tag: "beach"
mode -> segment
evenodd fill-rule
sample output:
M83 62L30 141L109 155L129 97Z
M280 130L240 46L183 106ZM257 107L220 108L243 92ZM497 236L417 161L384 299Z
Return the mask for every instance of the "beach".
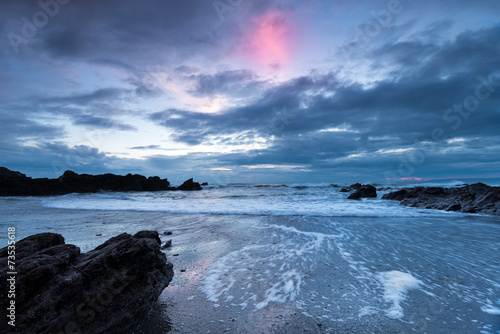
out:
M9 197L0 199L0 207L3 213L2 230L15 225L18 240L32 234L50 232L63 234L66 242L77 245L84 252L90 251L110 238L124 232L133 234L141 230L157 230L163 243L172 239L172 247L163 249L169 261L173 263L175 275L172 281L159 297L157 304L145 319L137 319L140 324L135 333L338 333L345 332L368 333L407 333L416 332L439 333L497 333L500 329L500 255L497 250L500 236L500 225L497 217L472 215L402 207L395 202L372 199L351 202L345 201L336 188L326 185L286 185L268 186L242 185L231 188L214 187L195 194L185 192L76 194L48 197ZM271 208L257 204L251 211L246 203L254 203L267 196L273 198L269 205L282 204L283 212L264 213ZM292 215L292 200L302 204ZM191 202L194 197L199 204L194 207ZM339 208L337 214L330 206Z

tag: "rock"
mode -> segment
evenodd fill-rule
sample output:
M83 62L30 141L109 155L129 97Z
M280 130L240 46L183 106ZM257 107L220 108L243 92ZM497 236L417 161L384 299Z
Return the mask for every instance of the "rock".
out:
M203 186L208 186L209 185L208 182L204 182L200 185Z
M371 185L367 184L368 185L362 185L358 187L356 191L348 196L348 200L349 199L372 198L377 197L376 188Z
M338 192L351 192L355 190L358 190L362 185L360 183L356 183L351 185L347 188L343 188Z
M447 211L458 211L462 208L461 205L462 204L453 204L449 206L446 210Z
M16 332L29 333L121 333L131 332L137 325L136 321L143 318L155 303L159 295L172 279L174 274L172 264L166 261L166 256L161 251L158 233L153 231L142 231L133 236L125 233L110 239L92 251L81 255L79 247L64 243L64 238L60 234L44 233L31 236L16 243ZM7 275L5 270L0 273L0 289L7 291L6 283ZM7 264L7 247L0 250L0 261ZM0 305L5 312L9 301L5 297L0 300ZM1 321L0 332L7 332L7 321Z
M170 240L167 240L163 246L160 248L163 249L170 248L172 245L172 239L168 239Z
M101 191L149 191L178 190L174 187L170 187L170 182L166 179L161 179L157 176L150 177L146 178L145 176L128 174L124 176L109 174L96 175L78 174L72 171L67 171L57 179L50 179L46 178L32 179L18 172L11 171L4 167L0 167L0 196L28 196L51 195L61 195L71 193L89 193ZM201 190L201 186L190 179L178 188L185 187L181 190Z
M482 183L471 184L460 187L449 188L437 187L418 187L401 189L384 195L381 199L396 200L401 201L400 205L433 209L471 213L479 213L493 215L500 215L500 187L491 187Z
M382 199L396 200L400 201L407 197L410 190L408 189L403 189L396 191L386 194L382 196Z
M13 171L10 170L4 167L0 167L0 181L11 180L23 180L27 179L26 175L19 172Z
M185 181L181 186L177 187L177 190L191 191L196 190L203 190L198 182L193 182L193 181L192 177L191 179Z

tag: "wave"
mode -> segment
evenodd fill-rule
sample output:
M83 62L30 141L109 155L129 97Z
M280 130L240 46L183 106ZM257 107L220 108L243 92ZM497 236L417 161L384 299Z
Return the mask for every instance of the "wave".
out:
M177 214L241 215L266 216L307 216L330 217L397 217L450 216L465 215L460 213L432 210L412 208L401 206L394 202L368 199L354 202L345 200L336 202L297 200L289 200L283 196L276 197L271 201L263 196L250 198L240 198L236 197L216 199L204 199L200 200L185 198L169 198L143 199L137 198L133 200L113 199L105 199L98 197L86 196L88 197L68 197L50 198L42 200L42 206L52 208L109 211L132 211L161 212Z

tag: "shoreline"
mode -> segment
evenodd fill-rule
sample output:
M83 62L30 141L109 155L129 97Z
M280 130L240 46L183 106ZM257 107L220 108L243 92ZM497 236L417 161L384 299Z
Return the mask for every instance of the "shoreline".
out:
M373 310L363 316L355 299L343 300L342 295L351 290L350 284L358 285L358 280L353 278L349 272L346 251L354 255L363 249L353 252L348 243L337 244L337 232L322 231L320 236L315 229L327 222L335 223L345 233L347 228L362 231L373 224L389 227L388 234L393 235L395 228L404 232L409 226L425 224L426 228L448 229L447 224L439 224L445 217L428 217L422 222L417 224L414 217L398 218L342 217L292 217L186 214L170 214L161 212L101 211L74 209L59 209L30 205L26 213L19 217L19 208L24 206L22 200L6 209L6 224L15 224L20 234L27 233L31 234L48 231L61 233L68 243L72 243L86 251L123 232L133 233L145 229L158 230L162 243L172 238L172 247L163 251L174 266L175 275L169 287L163 291L157 304L134 332L146 334L171 327L171 333L207 333L208 329L213 333L221 333L229 328L236 333L264 332L269 333L287 333L305 330L312 333L368 331L378 333L409 331L413 327L398 320L388 318L384 313L372 314ZM261 310L256 310L252 303L248 307L232 306L247 290L239 290L236 286L247 287L238 282L245 278L236 273L241 269L237 256L243 248L248 247L250 257L259 256L264 261L269 261L282 252L298 247L294 252L303 252L320 240L316 236L336 242L326 258L307 253L276 264L294 265L294 261L304 261L304 280L300 290L300 299L306 298L307 304L297 309L297 300L287 299L284 303L274 302ZM213 266L223 258L229 260L227 274L238 280L231 293L216 303L209 301L206 294L198 289L204 285L202 279ZM433 299L418 291L410 291L404 306L406 320L418 316L410 311L429 304ZM498 221L492 217L463 215L454 222L472 232L471 222L479 228L485 225L495 229ZM265 282L254 281L254 287L261 297L268 284L274 284L274 268L256 258L257 272L247 272L252 275L271 270ZM321 311L318 315L315 306L327 307L326 302L318 295L318 300L310 301L317 292L333 295L328 303L334 304L324 312L338 321L321 318ZM478 309L468 316L474 319L490 319ZM383 310L387 307L381 294L374 306ZM377 271L389 271L395 267L373 259L382 265ZM461 328L459 324L449 324L456 332ZM299 239L292 242L286 235L296 235ZM430 317L440 319L444 315L438 314ZM339 302L339 311L332 306ZM35 197L29 203L39 203ZM172 235L162 235L166 231L171 231ZM235 299L226 301L231 294ZM322 261L328 261L328 266L323 265ZM326 284L332 284L333 292ZM419 274L414 267L413 275ZM325 243L321 248L329 249ZM313 264L314 270L307 269ZM275 237L271 231L278 233Z

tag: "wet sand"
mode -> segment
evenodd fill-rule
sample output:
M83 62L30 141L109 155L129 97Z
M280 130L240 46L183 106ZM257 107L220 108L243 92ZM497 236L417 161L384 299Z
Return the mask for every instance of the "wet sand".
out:
M352 218L337 218L329 231L317 232L325 223L325 218L179 214L152 212L66 210L41 207L38 199L1 199L0 206L3 214L2 229L14 225L19 239L36 233L53 232L62 234L68 243L76 244L85 253L115 235L125 232L132 234L141 230L158 230L163 242L172 239L172 247L164 250L168 258L174 265L175 277L160 296L157 304L146 319L136 319L140 325L135 333L408 333L479 333L478 327L484 327L484 333L494 333L500 329L499 317L484 312L466 299L483 293L487 286L471 286L456 264L445 265L433 260L418 260L426 252L431 252L432 245L424 249L423 241L443 233L439 240L452 242L458 235L447 236L448 231L430 221L423 224L429 229L436 229L427 235L418 236L418 243L412 246L412 227L404 227L406 222L366 218L353 222ZM397 320L386 315L393 302L386 300L376 273L394 269L387 263L391 257L396 258L400 266L399 270L411 269L417 277L423 280L424 273L432 267L428 262L435 262L440 276L434 283L425 282L426 288L406 291L400 304L405 316ZM476 228L488 229L485 233L469 236L470 244L467 249L482 249L493 242L492 249L498 232L497 221L489 218L479 218ZM491 281L499 271L498 256L485 249L483 254L476 255L489 268L480 275L488 274ZM462 299L437 286L453 286L462 283L461 292L467 296ZM381 236L398 238L398 233L409 236L407 240L400 240L401 244L389 245ZM218 287L211 297L206 292L207 287ZM459 257L457 261L469 262L471 258ZM382 234L371 239L377 229ZM299 275L283 279L295 271ZM363 248L362 243L370 244L372 248ZM484 240L484 236L489 234L492 240ZM446 257L446 251L436 257ZM207 277L212 277L214 281L206 282ZM415 220L407 220L407 226ZM172 235L163 235L168 230Z

